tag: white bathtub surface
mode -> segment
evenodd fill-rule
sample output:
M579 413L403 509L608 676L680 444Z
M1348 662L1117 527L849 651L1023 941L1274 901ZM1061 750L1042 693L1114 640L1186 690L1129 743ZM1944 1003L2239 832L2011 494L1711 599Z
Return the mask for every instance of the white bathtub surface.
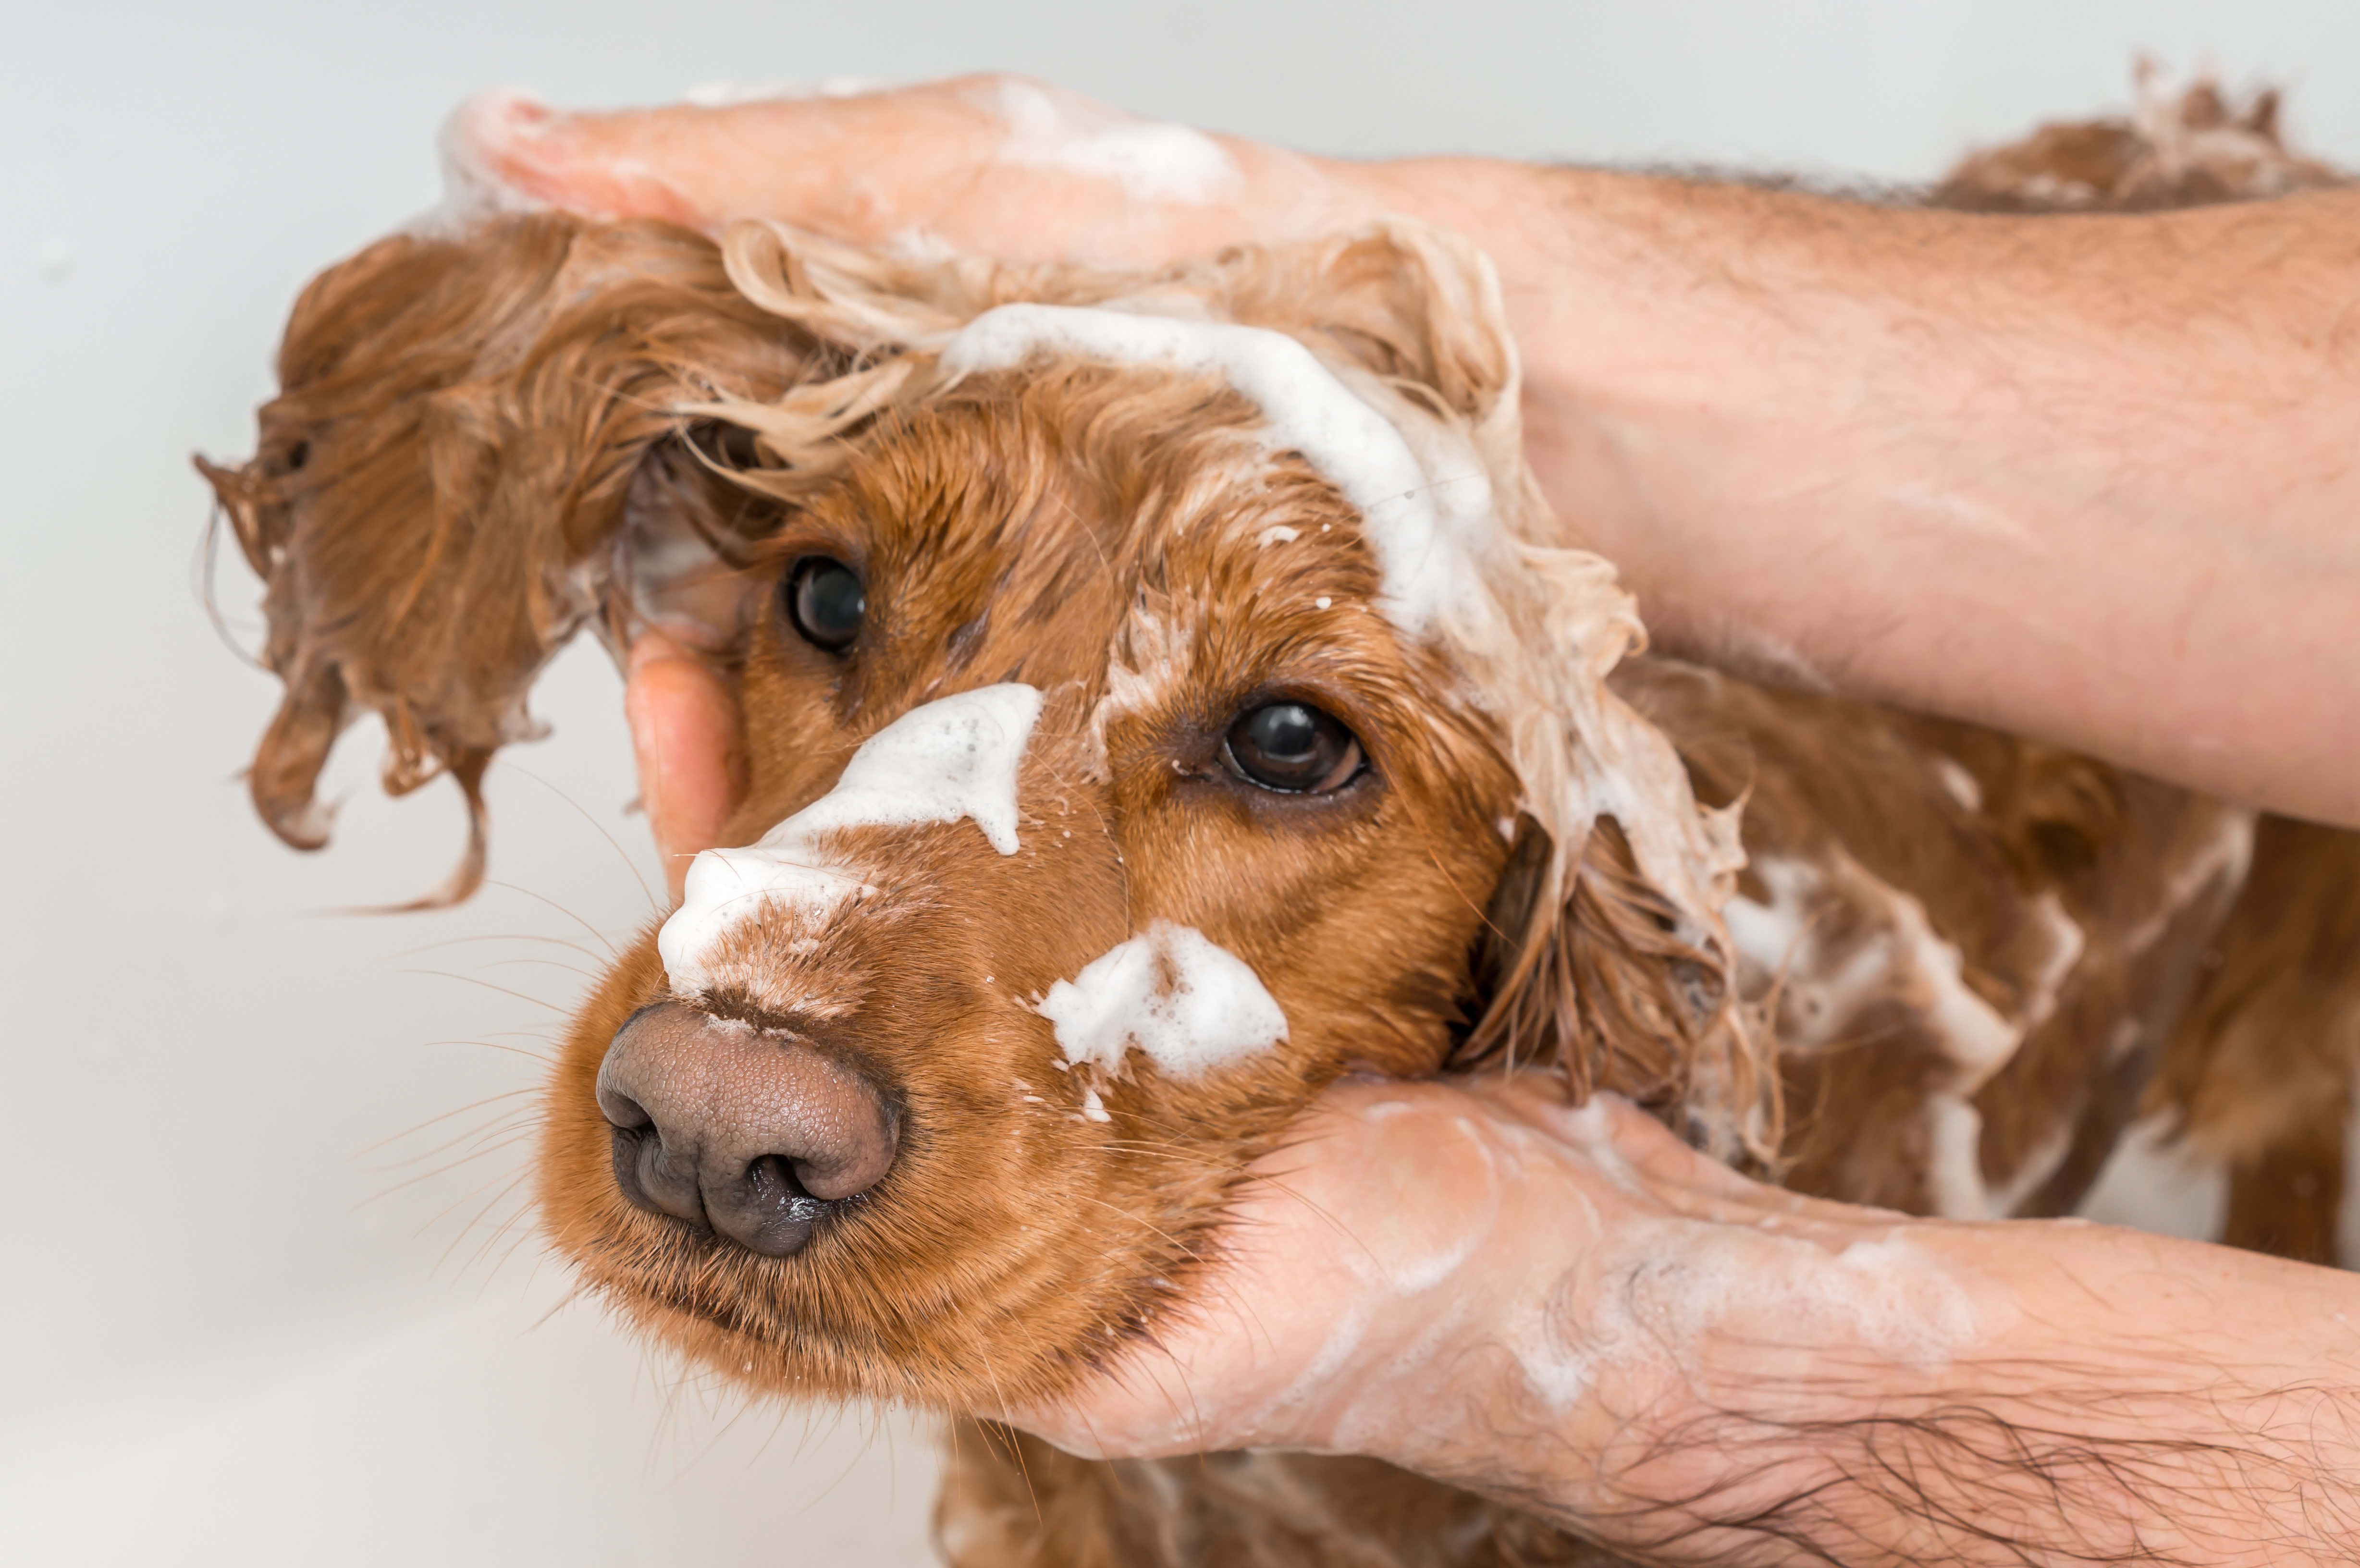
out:
M0 1562L52 1568L418 1568L423 1564L738 1568L853 1563L878 1568L932 1563L925 1527L937 1473L932 1432L906 1417L747 1410L679 1389L596 1312L578 1306L537 1323L561 1297L546 1273L535 1290L495 1287L490 1298L389 1337L176 1432L131 1433L104 1463L32 1505L0 1516Z

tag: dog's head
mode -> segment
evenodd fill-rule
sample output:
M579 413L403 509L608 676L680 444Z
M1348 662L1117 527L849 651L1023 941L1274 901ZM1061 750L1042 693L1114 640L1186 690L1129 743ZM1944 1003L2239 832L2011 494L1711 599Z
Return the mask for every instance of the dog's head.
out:
M356 705L387 713L398 786L446 766L470 792L497 746L524 732L524 691L558 640L590 621L618 643L651 618L704 642L741 694L749 790L720 848L697 857L682 906L613 966L574 1023L551 1089L539 1183L550 1234L627 1315L758 1388L989 1409L1052 1395L1185 1300L1242 1170L1326 1083L1355 1070L1409 1076L1485 1057L1557 1063L1574 1086L1630 1093L1724 1153L1765 1149L1772 1082L1738 1016L1719 909L1737 860L1732 820L1697 806L1677 756L1606 687L1639 626L1603 561L1559 547L1519 453L1515 366L1487 265L1447 237L1407 225L1134 276L895 262L746 224L717 247L682 231L538 216L383 245L322 278L297 310L256 462L209 473L269 594L270 660L290 688L255 768L257 800L284 837L312 844L311 779Z

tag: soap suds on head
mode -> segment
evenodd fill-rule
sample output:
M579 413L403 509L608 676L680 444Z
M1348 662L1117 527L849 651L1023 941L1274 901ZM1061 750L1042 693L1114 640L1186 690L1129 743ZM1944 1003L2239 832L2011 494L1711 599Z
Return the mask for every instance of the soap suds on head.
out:
M1036 1009L1051 1021L1067 1064L1093 1063L1111 1073L1134 1045L1169 1075L1190 1079L1283 1041L1288 1037L1285 1016L1249 965L1192 928L1158 921L1095 959L1072 980L1055 981Z
M1082 96L1015 78L1001 78L988 85L989 103L1010 128L998 156L1005 162L1059 169L1109 180L1133 201L1205 204L1226 197L1240 181L1236 164L1216 140L1188 126L1139 119Z
M951 376L1016 366L1037 354L1218 375L1264 414L1266 441L1273 450L1296 452L1362 513L1364 531L1382 575L1380 606L1393 624L1411 637L1424 636L1445 615L1461 626L1488 624L1497 617L1475 558L1492 545L1496 530L1490 481L1471 450L1453 454L1437 434L1436 463L1422 462L1404 431L1293 337L1265 329L1096 309L1026 304L1003 305L977 317L945 343L939 364Z
M729 930L770 908L790 907L815 924L869 889L859 870L834 854L830 839L844 829L972 821L1001 855L1017 853L1017 778L1043 694L1032 686L1010 682L957 694L913 709L868 739L853 756L834 789L747 847L708 850L697 855L686 877L683 902L663 925L657 942L675 995L692 997L711 984L707 965Z

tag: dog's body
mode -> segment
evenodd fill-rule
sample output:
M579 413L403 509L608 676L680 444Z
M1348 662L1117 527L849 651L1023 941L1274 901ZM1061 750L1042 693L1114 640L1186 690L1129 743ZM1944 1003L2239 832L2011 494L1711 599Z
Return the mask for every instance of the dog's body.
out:
M471 796L549 651L585 621L619 641L650 619L705 640L738 680L747 716L748 800L670 923L625 954L576 1019L551 1092L540 1191L550 1234L627 1318L756 1393L905 1399L957 1415L1049 1397L1140 1343L1218 1258L1226 1197L1298 1109L1341 1073L1535 1062L1647 1105L1701 1145L1819 1194L1960 1217L2070 1212L2135 1114L2170 1110L2234 1172L2229 1240L2319 1258L2333 1235L2358 999L2342 971L2360 931L2360 839L2240 811L2016 738L1629 653L1636 624L1601 562L1563 547L1518 454L1514 364L1480 258L1411 225L1135 276L887 263L755 227L714 245L678 230L539 215L378 245L315 282L295 314L256 463L213 475L270 595L270 660L290 692L255 769L257 801L284 837L311 844L311 782L355 704L387 714L397 788L448 767ZM1572 1563L1593 1550L1515 1511L1367 1462L1265 1454L1108 1465L972 1422L960 1432L939 1526L956 1563ZM776 1200L685 1169L663 1110L705 1073L789 1073L863 1129L798 1154ZM2110 169L2043 187L2065 205L2158 204L2149 136ZM2025 170L1986 158L1945 192L1959 206L2028 201ZM1252 727L1269 714L1307 735L1300 775ZM2217 119L2276 147L2273 125Z

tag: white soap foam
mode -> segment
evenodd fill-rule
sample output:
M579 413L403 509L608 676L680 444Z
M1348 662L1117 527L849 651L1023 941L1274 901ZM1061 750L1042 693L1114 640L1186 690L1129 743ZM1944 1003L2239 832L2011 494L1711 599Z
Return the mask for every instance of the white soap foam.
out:
M991 83L991 103L1010 129L998 156L1009 163L1061 169L1110 180L1135 201L1203 204L1220 200L1236 189L1240 176L1234 161L1217 141L1192 127L1134 118L1079 95L1010 77Z
M1248 964L1190 928L1159 920L1094 960L1072 980L1055 981L1036 1008L1053 1026L1067 1064L1095 1063L1111 1073L1134 1044L1169 1075L1192 1078L1285 1040L1288 1028L1283 1011Z
M1428 458L1422 462L1410 435L1295 339L1269 329L1141 314L1126 310L1020 303L988 310L949 338L941 354L942 368L954 375L1011 367L1038 354L1219 375L1262 412L1270 448L1298 452L1359 510L1382 576L1380 608L1404 633L1423 637L1446 614L1462 626L1488 624L1496 615L1477 562L1498 531L1490 482L1474 453L1437 430L1417 432Z
M659 932L659 949L676 996L693 996L712 983L707 964L729 930L769 908L791 907L816 923L869 889L858 869L831 853L830 838L847 828L972 821L1003 856L1017 852L1017 774L1043 699L1037 688L1008 682L957 694L915 708L870 737L857 750L833 790L746 847L708 850L697 855L686 877L683 901Z

